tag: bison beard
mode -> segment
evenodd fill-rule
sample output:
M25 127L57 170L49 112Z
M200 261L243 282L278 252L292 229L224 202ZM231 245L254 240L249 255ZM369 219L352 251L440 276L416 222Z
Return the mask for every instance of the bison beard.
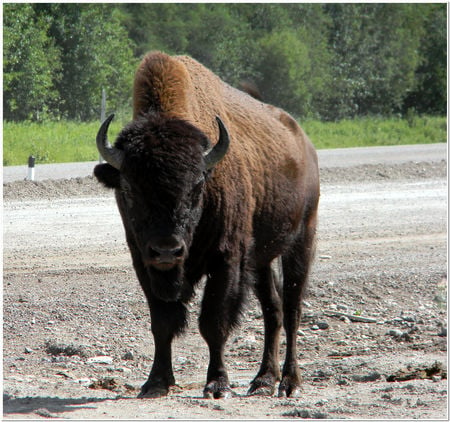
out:
M299 393L300 381L296 336L301 314L301 302L314 252L317 213L320 191L317 155L312 144L293 118L282 110L259 101L229 86L196 61L186 56L171 57L156 51L145 56L135 76L133 100L133 120L121 133L112 147L106 134L112 115L103 123L97 135L97 147L107 163L96 166L94 173L98 180L115 192L136 274L148 301L155 348L153 364L147 381L142 387L139 397L160 397L168 394L174 380L171 345L174 337L182 333L187 323L187 304L193 295L195 285L206 276L199 320L200 331L209 348L209 360L204 397L227 398L231 391L225 364L225 345L232 329L236 326L244 299L252 287L259 301L264 318L264 348L260 369L250 384L249 395L273 395L278 382L278 396L293 397ZM286 356L281 369L279 342L282 327L286 334ZM280 265L283 281L282 287L271 265L276 260Z
M151 267L147 268L151 281L150 287L152 292L157 298L167 302L179 300L183 295L184 289L184 271L182 265L178 265L170 269L162 271Z

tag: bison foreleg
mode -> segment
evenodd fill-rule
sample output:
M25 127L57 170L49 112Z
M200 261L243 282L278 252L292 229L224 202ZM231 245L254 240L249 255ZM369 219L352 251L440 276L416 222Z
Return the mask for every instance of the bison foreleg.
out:
M150 297L149 303L151 316L152 330L155 346L155 351L154 362L148 380L142 387L139 397L144 398L155 398L167 395L171 386L175 385L175 379L173 374L171 344L174 337L181 332L186 323L186 309L183 303L177 302L163 302Z
M205 289L202 305L202 309L199 321L201 333L207 343L209 348L210 358L207 375L207 381L204 391L204 398L226 398L231 396L231 390L229 384L228 377L224 361L224 350L225 344L232 328L238 321L242 304L244 297L244 290L245 280L240 279L241 272L238 266L232 266L225 264L220 265L216 263L214 269L207 282Z

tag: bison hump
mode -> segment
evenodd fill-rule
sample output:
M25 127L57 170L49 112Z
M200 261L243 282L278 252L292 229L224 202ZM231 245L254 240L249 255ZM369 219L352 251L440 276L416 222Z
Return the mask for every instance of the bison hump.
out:
M191 87L189 74L183 63L164 53L160 52L151 52L144 57L136 73L134 85L133 101L134 103L134 118L140 115L153 111L176 115L181 118L180 111L187 113L189 109L188 94Z

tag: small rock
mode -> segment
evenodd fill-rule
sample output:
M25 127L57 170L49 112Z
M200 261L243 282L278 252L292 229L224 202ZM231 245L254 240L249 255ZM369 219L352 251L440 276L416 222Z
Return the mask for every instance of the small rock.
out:
M128 351L123 355L122 359L125 360L134 360L134 355L132 351Z
M58 416L54 414L51 413L48 409L44 408L39 408L34 411L34 413L42 417L50 419L51 418L58 418Z
M316 325L319 327L317 328L324 330L324 329L328 329L329 327L329 325L327 321L318 321Z
M30 347L25 347L24 352L24 353L29 354L33 352L33 349L29 348Z
M417 320L416 316L411 314L405 314L403 311L401 314L401 318L405 321L415 323Z
M75 383L79 384L83 386L88 387L92 382L97 381L96 379L82 378L80 379L75 379L74 382Z
M423 399L418 398L416 404L416 406L427 406L427 403L422 400Z
M327 379L331 378L333 374L331 371L324 370L318 369L320 370L315 370L312 375L313 375L314 378L324 380L322 379Z
M297 408L293 410L288 412L283 413L282 416L293 417L295 417L303 419L327 419L328 415L324 413L311 411L304 409L297 409Z
M298 330L297 333L298 336L302 336L302 337L306 335L302 330Z
M112 364L113 360L113 358L109 356L94 356L96 357L89 358L86 363L103 364Z
M104 389L112 391L116 391L119 387L119 385L116 379L111 377L107 377L99 380L93 381L89 386L90 389Z
M353 375L352 379L357 382L373 382L378 380L381 378L381 374L377 372L373 372L366 375Z
M316 331L320 329L318 325L315 324L311 326L311 330Z
M439 333L438 332L438 336L443 337L447 337L447 327L441 327L441 329Z
M394 329L387 331L386 335L389 335L396 338L400 338L402 337L404 333L400 330Z

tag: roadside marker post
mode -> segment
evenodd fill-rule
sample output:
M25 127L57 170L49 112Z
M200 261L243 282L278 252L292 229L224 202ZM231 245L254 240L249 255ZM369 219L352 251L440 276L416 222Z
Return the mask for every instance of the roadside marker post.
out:
M35 177L35 157L31 155L30 155L28 159L28 170L26 180L34 181Z

